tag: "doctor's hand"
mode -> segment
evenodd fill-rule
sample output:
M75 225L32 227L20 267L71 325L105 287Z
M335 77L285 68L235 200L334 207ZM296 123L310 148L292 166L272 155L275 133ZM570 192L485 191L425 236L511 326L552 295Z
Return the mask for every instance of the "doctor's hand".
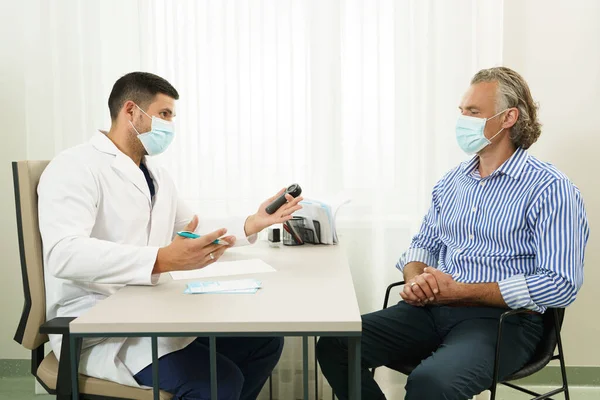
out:
M277 194L266 200L260 205L258 211L254 214L248 217L245 223L245 232L248 237L255 234L272 225L285 222L291 219L294 212L299 210L303 207L298 203L303 200L303 197L299 196L295 198L288 194L286 196L287 203L283 204L274 214L268 214L265 209L278 197L286 191L286 188L280 190Z
M218 260L228 248L232 247L235 243L235 236L221 237L226 233L226 229L221 229L196 239L187 238L176 236L172 242L167 246L159 249L153 272L154 274L181 270L188 270L199 269L211 264ZM198 220L196 215L184 230L192 232L197 228ZM214 244L213 242L220 238L230 244L228 245Z

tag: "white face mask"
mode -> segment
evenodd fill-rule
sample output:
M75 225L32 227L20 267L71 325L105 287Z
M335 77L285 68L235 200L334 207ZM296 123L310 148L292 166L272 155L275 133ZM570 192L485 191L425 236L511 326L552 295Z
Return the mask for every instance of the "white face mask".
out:
M174 136L174 125L173 123L154 116L150 116L145 112L136 104L136 107L152 120L151 129L149 132L142 133L138 132L134 125L129 121L131 125L138 135L138 137L145 149L148 155L152 156L160 154L166 150L173 140Z
M457 141L462 150L471 155L479 152L489 145L494 138L504 130L504 127L488 140L484 134L485 125L488 120L492 119L508 110L506 109L489 118L481 118L469 116L465 116L461 114L458 118L456 125L456 135Z

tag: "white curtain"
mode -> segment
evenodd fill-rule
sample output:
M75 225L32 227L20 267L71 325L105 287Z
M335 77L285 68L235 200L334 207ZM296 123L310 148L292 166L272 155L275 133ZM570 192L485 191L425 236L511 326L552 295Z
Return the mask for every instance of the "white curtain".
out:
M142 47L142 68L166 77L179 90L181 98L177 106L177 138L164 156L164 162L176 178L181 194L201 210L226 214L253 211L257 201L293 181L306 182L313 162L309 149L311 145L310 81L308 16L305 1L237 1L233 0L185 1L153 0L140 3L141 37L149 44Z
M49 159L62 150L86 141L100 128L110 128L110 118L108 112L108 97L115 81L124 74L141 68L137 1L105 0L101 1L53 0L27 0L20 3L23 21L21 38L15 39L22 44L23 67L22 75L13 78L23 82L23 88L16 99L25 112L25 133L27 140L27 155L29 159Z
M197 208L199 215L252 213L258 202L285 185L300 182L307 196L315 198L351 197L353 202L339 213L339 233L348 253L361 311L368 312L380 309L385 285L401 278L393 266L417 229L429 203L431 186L451 167L465 158L454 142L454 125L458 103L473 74L479 69L502 64L502 1L450 0L199 0L60 1L30 0L22 5L28 23L22 28L24 61L23 90L28 158L50 158L62 149L87 140L97 128L108 128L107 97L116 78L133 70L147 70L167 78L179 90L181 98L177 106L177 138L162 159L186 199ZM302 398L301 341L288 339L285 354L274 376L275 398ZM402 397L401 384L387 383L386 392L390 398ZM320 392L330 399L331 392L320 378Z

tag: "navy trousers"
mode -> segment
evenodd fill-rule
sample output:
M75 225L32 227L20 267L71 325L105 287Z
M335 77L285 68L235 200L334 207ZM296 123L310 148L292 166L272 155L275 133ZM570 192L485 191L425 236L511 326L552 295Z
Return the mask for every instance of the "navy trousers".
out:
M283 347L283 338L277 337L241 337L231 338L227 337L216 339L217 353L217 364L218 398L222 400L255 400L279 360ZM210 381L209 344L207 338L198 338L185 348L159 358L159 388L175 395L173 400L201 400L210 399ZM149 365L134 376L140 385L152 386L152 365Z
M466 400L489 388L492 383L499 316L506 310L488 307L458 307L436 306L417 307L401 302L396 305L380 311L364 315L362 319L363 328L361 341L362 367L362 400L378 400L386 398L368 369L401 361L418 365L407 379L405 400ZM506 320L502 339L500 377L507 376L524 366L531 358L544 333L541 314L514 315ZM348 352L347 339L332 337L322 337L317 344L317 355L322 371L340 400L348 399Z

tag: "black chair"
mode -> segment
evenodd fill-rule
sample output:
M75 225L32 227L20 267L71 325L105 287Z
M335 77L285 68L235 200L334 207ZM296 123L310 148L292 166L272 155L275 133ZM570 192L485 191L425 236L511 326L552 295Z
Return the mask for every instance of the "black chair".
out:
M498 377L499 361L501 356L500 349L503 328L506 318L516 314L529 312L529 310L520 309L510 310L502 314L500 320L498 328L498 338L496 346L496 353L494 367L493 383L489 389L491 393L491 400L495 400L497 383L499 383L530 395L535 396L533 400L550 399L550 396L563 392L566 400L569 400L569 396L567 379L564 358L560 333L565 312L564 308L549 309L543 314L544 330L543 337L530 362L518 371L501 380ZM527 377L543 369L551 360L559 360L560 364L563 384L560 388L553 390L544 394L540 394L514 384L509 382ZM411 364L398 362L386 366L401 373L408 375L416 368L418 364ZM383 308L387 308L390 294L392 288L403 285L405 281L401 281L389 285L386 291ZM555 350L558 346L558 352L555 356ZM371 370L374 376L375 369Z

